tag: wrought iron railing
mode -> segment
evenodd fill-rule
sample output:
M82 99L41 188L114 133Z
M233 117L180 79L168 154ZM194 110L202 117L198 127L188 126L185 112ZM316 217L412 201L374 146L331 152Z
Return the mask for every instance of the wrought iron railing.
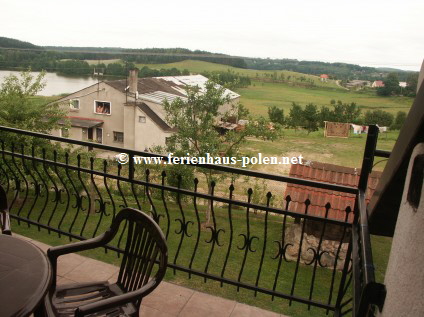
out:
M289 300L290 305L295 302L321 308L338 316L349 314L351 310L375 304L375 301L357 300L373 291L373 279L368 270L372 264L369 235L364 226L366 218L363 197L357 188L257 172L251 170L212 165L184 165L177 171L170 165L134 165L134 156L161 157L165 163L168 157L153 154L4 127L0 127L0 181L8 192L11 217L21 225L34 226L51 234L82 240L95 236L107 228L119 209L130 206L149 212L165 233L170 250L169 267L174 273L185 272L187 277L200 276L206 281L213 280L242 289L252 290L255 296L258 292ZM324 206L321 217L308 214L308 208L315 201L305 200L303 214L290 211L291 197L278 193L255 191L251 188L254 178L286 184L290 183L357 195L357 205L346 208L344 220L328 218L329 203ZM124 243L124 228L119 238L107 248L120 254ZM119 165L113 155L122 152L129 154L129 164ZM207 183L204 176L213 173L214 181ZM349 298L353 276L354 299ZM353 211L356 221L354 225L350 220ZM365 151L365 159L374 153ZM372 144L371 138L366 144Z

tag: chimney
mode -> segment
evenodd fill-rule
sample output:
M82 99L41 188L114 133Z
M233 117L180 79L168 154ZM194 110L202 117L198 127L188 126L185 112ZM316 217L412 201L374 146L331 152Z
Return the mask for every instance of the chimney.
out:
M137 91L138 75L138 69L133 69L129 71L129 81L128 79L129 85L129 91L131 94L138 95Z

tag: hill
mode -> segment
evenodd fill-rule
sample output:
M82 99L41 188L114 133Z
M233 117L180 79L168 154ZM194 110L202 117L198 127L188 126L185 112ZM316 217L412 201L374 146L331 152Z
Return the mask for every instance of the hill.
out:
M276 71L258 70L240 68L208 62L192 60L186 60L174 63L156 64L135 64L139 68L146 66L155 69L170 69L174 68L182 70L186 69L192 73L196 73L200 74L208 72L225 72L229 71L242 76L246 76L254 80L269 82L281 82L283 81L301 86L307 86L308 83L313 82L313 85L318 87L327 88L334 90L341 90L342 88L338 86L334 80L330 80L327 82L321 82L318 76L283 70Z
M26 42L10 38L4 37L0 37L0 47L7 48L11 48L30 49L40 49L40 47L28 42Z
M1 69L24 68L31 67L35 70L47 69L53 71L57 69L56 62L64 59L85 60L100 60L119 59L126 63L133 63L145 65L159 64L163 68L172 68L174 63L183 63L187 60L193 60L223 65L240 69L263 71L268 71L268 76L275 76L275 72L283 71L313 75L328 74L331 79L344 80L360 79L365 80L372 80L383 79L391 72L396 72L400 81L406 81L409 75L414 72L388 68L381 68L367 67L345 63L329 63L317 61L300 61L296 59L280 59L256 58L233 56L200 50L191 50L183 48L153 48L133 49L114 47L71 47L49 46L40 47L30 43L4 37L0 37L0 59L2 60ZM2 50L1 47L14 48L17 50ZM18 51L25 49L25 53ZM265 75L259 72L258 76ZM277 76L283 74L278 72Z
M269 70L279 70L283 69L302 73L319 75L324 73L330 75L330 78L336 79L353 80L351 79L374 80L381 79L388 75L388 73L393 72L397 73L400 80L405 82L408 75L415 72L389 68L377 68L345 63L331 63L316 61L301 61L294 59L271 59L253 58L251 59L246 59L247 67L252 69Z

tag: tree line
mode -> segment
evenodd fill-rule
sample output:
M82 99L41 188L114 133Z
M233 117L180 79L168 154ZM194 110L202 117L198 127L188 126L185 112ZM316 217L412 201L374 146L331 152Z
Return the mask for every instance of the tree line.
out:
M296 130L301 128L306 130L308 133L316 131L325 126L325 121L336 122L351 123L361 125L365 125L376 124L382 127L389 127L392 129L400 129L406 118L406 113L400 110L396 116L386 111L380 110L368 110L362 115L360 107L355 103L343 103L340 99L336 102L334 99L330 101L330 106L322 106L319 108L315 103L309 103L303 107L300 104L293 102L288 115L284 115L284 110L276 106L269 107L268 112L269 120L287 128L292 128Z
M235 71L228 70L226 71L222 71L202 72L201 74L206 77L215 82L230 89L243 88L247 87L251 84L251 80L248 76L244 76L234 72Z
M261 70L285 70L315 75L326 74L330 75L330 79L338 79L351 80L355 79L370 80L381 80L391 72L395 72L401 81L405 81L410 74L417 72L398 70L391 70L357 65L345 63L332 63L316 61L300 61L296 59L278 59L250 58L246 60L247 68Z
M416 95L416 92L418 80L418 73L410 73L406 80L406 87L401 87L399 84L399 78L397 73L389 73L383 82L385 86L377 88L377 95L384 96L399 95L410 96L412 97Z
M135 49L88 47L67 47L49 46L43 47L10 38L0 37L0 48L16 48L17 50L0 50L0 69L12 69L17 66L24 70L30 67L34 70L53 70L56 62L64 59L87 60L121 59L126 62L149 64L178 62L188 59L206 61L235 67L262 70L285 70L315 75L328 74L331 79L337 79L350 80L354 79L373 80L383 80L390 72L395 72L400 81L406 81L409 76L417 72L368 67L345 63L331 63L315 61L300 61L296 59L245 58L213 53L206 51L181 48L157 48ZM29 49L29 51L22 51L18 49ZM200 55L214 55L212 56L198 56ZM153 55L159 53L165 55ZM32 52L31 49L38 49Z
M0 69L14 69L18 68L22 70L30 68L36 71L46 70L49 71L54 71L61 65L56 65L64 60L79 60L77 61L93 60L120 59L127 63L142 63L149 64L178 62L189 59L205 61L215 63L241 68L246 68L246 64L244 58L237 58L222 54L218 54L205 51L184 49L185 48L173 48L165 49L161 48L141 49L106 48L90 47L58 47L54 46L44 47L34 45L30 43L4 37L0 37L0 48L9 48L7 49L0 49ZM157 53L166 54L164 55L153 55ZM211 55L209 56L198 56L200 55ZM152 52L152 56L147 54ZM178 55L183 54L184 56Z

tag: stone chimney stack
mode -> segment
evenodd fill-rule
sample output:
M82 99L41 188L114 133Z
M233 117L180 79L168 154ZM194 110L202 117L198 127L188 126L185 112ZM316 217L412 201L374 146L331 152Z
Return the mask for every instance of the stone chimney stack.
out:
M132 94L138 95L137 94L138 74L138 69L133 69L129 71L129 80L128 78L129 86L129 92Z

